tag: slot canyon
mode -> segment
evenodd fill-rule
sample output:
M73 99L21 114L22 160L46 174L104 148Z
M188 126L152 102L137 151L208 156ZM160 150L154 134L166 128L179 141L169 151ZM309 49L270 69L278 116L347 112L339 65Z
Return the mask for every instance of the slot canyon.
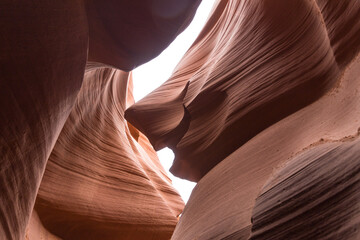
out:
M140 100L135 102L133 70L158 56L189 26L203 0L88 0L38 1L1 0L0 8L0 240L116 240L223 240L360 239L360 0L216 0L205 24L168 79ZM167 147L176 155L170 170L173 175L197 183L185 205L156 152Z

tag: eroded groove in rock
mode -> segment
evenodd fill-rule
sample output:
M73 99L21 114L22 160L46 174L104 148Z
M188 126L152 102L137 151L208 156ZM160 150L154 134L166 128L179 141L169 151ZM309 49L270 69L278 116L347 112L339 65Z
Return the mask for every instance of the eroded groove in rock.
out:
M333 88L345 66L356 55L360 47L358 41L360 28L359 21L351 21L359 18L359 4L356 0L345 4L334 1L311 1L305 0L287 1L283 0L255 1L230 0L219 2L205 29L186 54L168 81L126 111L126 118L149 137L150 141L159 147L168 146L174 150L175 160L171 170L174 175L194 181L198 180L217 164L260 132L278 121L313 102ZM184 114L180 105L184 105L189 115L190 122L181 139L175 141L171 139L172 130L178 126ZM174 101L175 96L180 96L186 86L187 92L182 100L178 98ZM227 96L220 99L214 96ZM216 114L203 114L212 112ZM172 142L177 142L175 147Z
M124 111L127 105L133 103L131 88L127 94L129 73L109 68L93 68L85 73L84 82L79 94L75 105L61 133L48 162L39 191L35 208L44 226L52 233L65 239L169 239L176 225L178 216L181 212L184 204L177 192L171 187L171 182L159 161L155 152L145 136L133 127L128 125L124 118Z
M269 181L256 201L252 218L253 222L251 239L349 239L359 239L360 215L360 139L353 142L341 143L329 143L315 147L292 159Z
M37 213L35 210L33 210L29 223L26 229L25 240L58 240L62 239L58 237L49 232L43 225L41 222Z
M43 0L35 1L1 0L0 6L0 124L0 239L23 239L25 235L25 228L29 219L47 160L59 134L75 102L76 96L81 86L86 60L88 34L87 29L86 16L82 2L77 0L71 1L49 1Z
M286 161L290 160L300 152L319 144L334 141L352 139L357 135L360 124L360 57L358 56L347 68L340 80L338 87L327 94L319 100L274 124L254 137L217 165L200 180L194 189L174 232L172 239L177 240L197 239L201 240L210 239L248 239L251 232L251 218L255 200L274 171L278 172Z
M125 70L130 70L156 56L187 26L194 15L200 1L165 1L161 0L135 1L88 1L78 0L57 2L44 0L34 1L5 0L0 2L0 76L0 103L1 107L0 124L0 239L22 239L25 234L25 228L29 219L47 160L59 134L75 102L77 94L81 86L88 50L90 54L89 58L99 61L92 68L107 64ZM134 127L129 125L132 135L146 148L143 138Z
M89 24L89 60L104 63L128 71L150 60L161 53L175 38L179 34L188 26L195 14L197 8L202 0L139 0L125 1L109 0L105 1L97 0L86 1Z
M333 48L334 54L339 65L342 67L349 63L356 55L358 51L360 39L360 23L359 19L360 13L360 2L356 0L339 1L323 0L316 0L326 26L330 41Z
M348 202L359 202L358 185L358 142L339 143L344 140L354 140L359 133L360 111L360 61L358 55L360 47L360 2L356 0L339 1L323 0L219 0L207 24L167 82L127 111L126 115L133 125L124 120L124 109L133 103L130 74L110 67L129 70L156 56L188 25L200 1L151 0L143 1L86 1L78 0L57 2L40 0L35 3L16 0L0 2L0 103L1 107L0 120L0 239L23 239L48 158L60 134L46 170L26 236L30 239L115 239L169 239L184 204L173 188L144 132L157 150L169 145L177 155L172 170L178 176L199 182L195 189L173 234L172 239L246 239L250 236L252 211L257 197L252 238L335 237L340 233L348 238L360 237L352 230L359 225L359 206ZM305 184L310 180L305 173L327 189L326 193L316 185L305 194L295 183ZM312 161L293 176L288 176L294 166L304 163L303 159ZM88 50L90 60L85 75L85 82L80 91ZM314 229L303 229L310 223L317 225L321 233ZM323 152L326 160L310 155L319 152ZM280 197L288 200L284 205L276 203ZM320 218L325 216L329 224L324 225ZM282 184L286 184L287 191L281 191ZM304 194L297 199L292 196L299 193ZM313 214L318 216L306 221ZM275 178L270 176L280 172Z

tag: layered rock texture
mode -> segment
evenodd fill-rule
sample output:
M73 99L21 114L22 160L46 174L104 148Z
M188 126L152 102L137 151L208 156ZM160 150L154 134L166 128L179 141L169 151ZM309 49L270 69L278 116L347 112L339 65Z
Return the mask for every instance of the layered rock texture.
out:
M159 88L127 110L126 117L136 127L146 134L156 149L167 146L173 149L176 158L171 171L178 176L195 181L199 180L212 168L230 154L267 127L316 100L334 87L344 67L352 58L357 51L358 46L349 42L359 43L359 21L353 21L359 14L359 1L348 1L341 3L330 1L278 1L220 1L202 33L176 68L172 77ZM347 13L347 18L341 21L336 18L344 18L343 13Z
M22 239L33 207L42 176L44 172L47 160L76 99L77 94L81 86L86 61L88 36L84 6L80 1L53 1L39 0L36 4L30 1L6 0L0 2L0 67L0 155L0 239Z
M309 150L290 160L265 186L257 200L253 211L251 239L360 239L360 234L359 230L360 224L360 163L359 138L354 141L345 142L350 139L343 139L338 142L322 144Z
M360 55L360 2L356 0L335 1L331 0L218 0L205 26L168 81L136 104L133 99L131 70L159 54L191 22L200 1L151 0L113 1L52 1L40 0L35 3L5 0L0 3L0 40L0 106L0 239L194 239L359 239L360 215L360 161ZM198 182L184 210L184 204L158 160L155 151L168 146L175 152L175 158L171 171L179 177Z
M122 71L103 67L95 68L92 63L86 71L83 84L74 107L65 125L49 158L38 194L35 209L46 228L58 236L67 239L140 239L144 236L148 239L169 239L173 231L184 205L178 194L171 188L171 183L160 163L155 152L144 135L139 132L125 121L123 115L126 106L133 103L131 88L127 88L128 80L131 87L131 74Z
M24 239L25 229L29 221L43 174L49 157L68 116L80 99L77 99L84 77L85 66L88 59L113 66L125 70L130 70L156 56L189 24L200 1L105 1L84 1L80 0L54 1L42 0L35 2L5 0L0 2L0 110L0 239ZM114 135L96 132L97 128L107 124L108 119L100 117L110 113L107 105L100 109L100 104L90 100L99 100L105 90L100 88L91 90L100 97L89 95L92 99L84 99L84 108L79 110L79 119L70 118L76 125L70 126L64 136L72 138L61 142L64 152L53 154L51 158L62 159L55 164L64 169L52 175L47 173L44 180L49 179L54 185L48 188L50 184L43 181L44 191L39 191L42 197L39 206L40 223L34 217L33 225L41 229L41 222L52 231L60 233L50 226L54 223L50 213L54 213L58 205L64 207L58 217L58 227L66 232L72 217L79 219L77 224L72 224L70 233L64 232L58 235L66 238L73 232L72 238L79 239L79 231L86 235L91 233L91 225L97 232L104 224L111 229L129 224L128 232L142 232L150 239L168 238L176 223L176 218L182 206L181 198L169 188L169 183L158 163L153 151L141 133L136 137L139 142L118 142L127 138L127 131L138 132L131 127L127 128L121 114L124 109L126 96L117 96L118 102L111 107L119 122L112 124L122 129L121 135L109 126L106 131L114 130ZM88 145L77 138L87 134L91 135L102 151L107 151L109 155L99 162L100 150L93 149L97 154L89 155ZM74 132L83 120L82 115L95 117L83 132ZM79 192L73 196L64 187L76 180ZM94 205L98 206L84 224L82 220ZM68 169L69 175L64 173L70 158L74 169ZM49 206L48 215L40 206L45 202ZM118 220L128 217L122 214L133 211L127 222ZM109 148L121 148L123 152L112 153ZM85 160L94 164L82 168ZM113 175L120 170L125 174L120 177ZM80 201L91 195L95 200ZM103 163L98 172L94 171L95 166ZM132 207L119 200L135 203ZM82 184L74 175L82 176ZM140 203L145 206L144 210L138 208ZM49 236L35 233L31 236ZM89 104L89 111L99 111L90 113L86 112ZM48 196L45 191L53 191ZM111 200L110 194L117 196ZM139 193L144 193L142 197L138 197ZM78 150L84 146L82 153ZM157 223L160 227L154 230ZM100 139L107 142L101 144ZM124 88L121 93L127 93ZM114 104L114 100L108 102Z
M156 150L166 146L172 148L175 154L175 160L171 170L177 176L198 182L174 232L172 239L283 239L338 239L341 235L346 239L357 239L359 219L359 196L357 192L359 177L356 159L360 150L355 143L352 148L341 141L352 141L357 138L360 117L359 98L360 65L358 55L360 47L360 1L313 1L297 0L245 1L218 1L207 24L195 42L178 65L170 79L153 92L126 110L125 117L136 127L146 134ZM335 142L339 152L318 159L323 143ZM269 180L276 171L288 185L281 187L286 183ZM268 186L274 186L274 191L261 190L268 181ZM350 201L355 206L340 213ZM303 170L298 170L299 166L313 171L313 176ZM284 163L289 162L289 167L282 169ZM298 158L300 151L308 151ZM251 219L255 222L252 228Z

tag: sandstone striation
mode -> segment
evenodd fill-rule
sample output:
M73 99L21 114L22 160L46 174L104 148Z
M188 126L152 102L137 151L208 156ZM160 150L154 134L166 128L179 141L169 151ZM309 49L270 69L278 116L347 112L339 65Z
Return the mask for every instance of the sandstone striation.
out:
M126 117L133 125L146 134L151 142L157 150L167 146L174 150L175 158L171 171L177 176L197 182L213 167L260 132L276 122L318 99L333 87L347 63L355 56L359 48L360 22L353 20L359 18L359 1L347 1L339 3L335 1L307 1L303 0L289 1L276 0L268 1L251 1L232 0L219 2L203 31L181 61L168 81L126 111Z
M283 0L253 1L230 0L218 1L207 24L195 42L178 65L170 79L153 92L127 110L125 116L133 125L146 134L156 150L168 146L175 152L175 160L171 170L177 176L198 182L186 206L171 239L247 239L251 234L251 218L255 201L264 185L274 173L274 169L281 169L284 162L291 161L300 152L326 142L357 138L360 118L359 78L360 20L360 5L358 1L287 1ZM258 222L267 232L266 239L278 230ZM357 218L355 206L345 218L351 222ZM328 226L328 236L334 236L339 228ZM333 216L337 215L340 205L329 210ZM315 226L324 227L318 218L311 223ZM321 237L308 231L298 237L310 236ZM336 182L331 182L326 188L337 188ZM278 214L277 209L273 209L268 218ZM305 218L296 223L304 228ZM273 207L265 198L261 204ZM323 214L322 210L315 208L314 214ZM288 235L278 235L282 239L287 239ZM353 191L351 199L358 197ZM256 227L252 236L257 236ZM295 191L301 190L292 185ZM349 160L343 159L343 165ZM355 146L352 150L357 155ZM317 160L309 157L309 161ZM289 216L293 209L289 208Z
M90 69L86 71L83 84L71 113L59 137L46 166L46 170L38 193L35 208L44 226L53 233L65 239L145 239L169 239L176 225L178 216L182 211L184 204L179 196L171 186L171 181L167 176L159 161L155 152L146 137L126 122L123 116L126 106L133 104L131 80L131 74L119 70L103 67L95 67L89 63Z
M0 105L1 109L0 118L1 125L0 130L0 239L22 239L32 211L37 193L48 159L58 137L74 105L83 80L85 65L88 59L104 64L108 64L124 70L130 70L156 56L189 24L200 1L105 1L86 1L81 0L65 1L52 1L40 0L35 3L16 0L5 0L0 2L0 76ZM177 209L172 213L160 214L160 218L169 217L169 222L163 228L168 236L176 221L175 217L182 205L180 198L175 193L170 209ZM169 191L171 196L174 190L170 190L167 178L161 191ZM142 136L140 141L144 142L146 149L150 148ZM153 159L154 152L144 157ZM171 211L167 207L159 212ZM155 225L163 220L153 220ZM161 206L165 206L168 200L164 200ZM156 186L150 196L155 194ZM150 213L148 208L143 214ZM133 152L128 158L133 159ZM156 212L151 214L156 218ZM152 218L147 216L146 221ZM134 185L129 183L129 188Z
M270 178L281 170L285 163L305 151L326 143L347 141L351 142L359 138L360 116L360 55L348 67L339 81L338 86L316 102L285 118L260 133L230 155L212 169L198 182L193 191L171 239L248 239L251 232L251 220L256 199ZM315 229L318 224L322 225L322 221L312 222ZM352 148L353 154L358 154L356 146ZM306 220L302 220L296 223L300 225ZM326 188L336 187L335 185L331 185ZM329 229L337 230L329 225ZM321 209L315 214L321 214ZM315 157L307 160L314 161ZM332 161L339 161L335 157Z
M0 239L54 240L59 239L172 239L176 240L241 239L358 239L360 223L359 166L360 138L360 1L356 0L218 0L203 30L177 66L169 80L139 102L134 104L131 70L158 55L191 21L201 0L158 0L106 1L88 0L27 2L5 0L0 3L0 64L0 154ZM171 171L179 177L198 182L184 210L184 204L159 161L155 151L168 146L176 153Z
M86 24L86 15L81 1L52 1L40 0L35 3L31 1L5 0L0 2L0 124L0 239L22 239L25 234L25 229L32 211L39 185L49 156L59 134L71 110L82 82L86 61L88 34Z
M341 141L333 143L328 143L315 147L292 159L267 183L256 201L252 218L252 229L251 240L260 239L360 239L360 234L358 230L360 226L360 154L359 147L360 139L357 137L356 141L350 142Z

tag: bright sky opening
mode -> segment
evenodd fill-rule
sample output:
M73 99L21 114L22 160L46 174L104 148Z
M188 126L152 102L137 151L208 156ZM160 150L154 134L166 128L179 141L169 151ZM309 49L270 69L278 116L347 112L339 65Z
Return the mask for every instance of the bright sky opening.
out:
M135 101L137 101L144 97L163 83L170 77L174 69L183 56L195 40L205 24L213 5L214 5L215 0L203 0L199 7L193 20L186 30L183 31L159 56L145 64L133 70L134 94ZM192 182L175 177L168 171L172 164L174 157L173 153L170 149L166 148L157 152L160 160L172 180L174 186L180 194L186 204L188 200L192 190L196 184Z

